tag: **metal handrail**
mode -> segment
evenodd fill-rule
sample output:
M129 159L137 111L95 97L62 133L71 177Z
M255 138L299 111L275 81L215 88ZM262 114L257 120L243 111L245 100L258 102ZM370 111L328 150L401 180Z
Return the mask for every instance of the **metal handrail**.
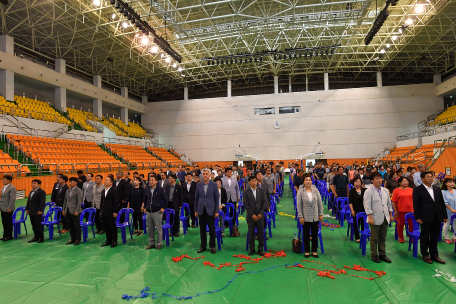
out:
M121 167L122 163L120 162L114 162L110 163L110 171L112 171L112 164L114 164L118 165L119 171L121 171Z
M61 165L71 165L72 167L70 172L73 173L74 171L74 164L72 163L58 163L60 164L55 164L57 165L56 170L56 174L59 174L60 170L59 169Z

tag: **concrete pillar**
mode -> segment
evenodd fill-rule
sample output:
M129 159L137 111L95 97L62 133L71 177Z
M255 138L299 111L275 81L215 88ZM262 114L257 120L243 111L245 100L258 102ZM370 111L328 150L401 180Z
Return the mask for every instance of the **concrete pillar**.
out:
M98 88L102 88L102 79L101 75L93 75L93 85L97 87Z
M435 74L433 77L433 83L435 83L437 85L441 84L442 80L441 82L441 74Z
M306 91L308 91L308 76L306 73Z
M377 87L382 87L382 72L377 72Z
M56 87L55 90L55 104L56 108L60 111L66 112L66 88Z
M188 100L188 87L184 87L184 100Z
M0 95L4 97L5 99L10 101L14 101L14 72L8 70L0 69ZM0 35L0 51L4 52L11 55L14 55L14 41L13 37L6 35Z
M100 99L93 99L93 115L97 117L102 117L102 100Z
M279 93L278 78L278 76L274 76L274 93L277 94Z
M142 104L146 105L148 102L148 96L144 95L141 97Z
M14 55L14 38L10 36L6 35L0 35L0 51L4 52L11 55Z
M126 98L128 98L128 88L126 87L121 87L121 96L122 96Z
M292 77L293 76L289 75L289 91L291 94L292 90Z
M324 73L324 90L329 90L329 75L328 73Z
M66 63L64 59L58 58L60 59L55 59L55 71L56 71L62 74L66 74Z
M231 91L232 87L231 80L228 80L227 83L227 97L231 97Z
M124 107L125 108L121 108L121 120L124 124L128 125L128 108Z

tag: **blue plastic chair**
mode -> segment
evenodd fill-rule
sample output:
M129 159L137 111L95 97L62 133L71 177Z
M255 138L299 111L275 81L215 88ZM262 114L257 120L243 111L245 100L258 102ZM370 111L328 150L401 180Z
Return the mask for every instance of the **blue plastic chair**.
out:
M301 251L304 252L305 252L304 240L303 225L300 225L300 223L298 220L299 228L299 234L298 238L301 238L302 235L301 246ZM324 254L324 249L322 237L321 230L321 222L319 222L318 236L320 243L319 245L321 253ZM313 236L312 234L312 230L311 232L311 236Z
M413 240L413 257L417 258L418 245L418 241L420 237L420 225L416 221L414 215L414 213L409 213L405 214L405 224L406 234L409 238L409 244L408 251L412 250L411 249L412 243ZM409 225L408 221L412 219L413 225L413 232L409 232Z
M132 219L133 213L133 209L131 208L123 208L118 212L116 220L116 226L121 229L121 233L122 239L123 244L126 244L126 227L128 227L130 232L131 240L132 238L132 228L131 230L133 220ZM120 223L121 216L125 214L123 223Z
M233 226L232 222L233 218L233 216L231 216L232 211L230 210L233 210L234 214L236 213L235 209L234 204L230 203L226 203L225 206L226 208L225 221L227 221L229 225L230 235L232 235Z
M348 206L349 200L347 197L340 197L336 199L337 213L337 217L342 228L343 226L344 228L345 210L345 206Z
M143 221L143 230L144 234L147 234L147 226L146 213L143 213L142 219Z
M189 208L189 204L185 203L183 203L183 205L181 209L180 216L179 218L182 223L183 227L183 234L186 235L187 233L188 228L187 226L187 222L189 215L190 210ZM187 216L185 216L185 210L187 210Z
M222 233L224 228L224 224L225 216L222 210L219 210L218 213L219 213L219 217L217 219L214 223L218 250L221 250L221 244L223 244L223 240ZM206 232L209 232L209 227L206 223Z
M264 252L267 252L267 238L266 240L267 234L267 227L265 226L263 230L264 240ZM249 249L249 231L247 230L246 248L246 251L250 250ZM257 228L255 228L255 232L256 234L258 233ZM265 211L264 216L265 217L267 218L267 214Z
M49 239L51 240L53 239L54 229L54 225L57 225L59 234L61 235L61 230L59 225L62 211L62 208L57 206L53 206L55 207L50 208L44 219L41 223L42 225L46 225L48 226L49 234Z
M349 191L354 187L353 184L349 183L348 185L349 187Z
M347 237L350 233L350 240L353 241L354 239L354 220L352 215L351 212L350 206L346 205L345 208L345 219L347 222L348 227L347 228Z
M28 234L27 231L26 224L25 222L27 218L25 207L18 207L20 208L16 208L12 216L13 220L14 239L17 239L17 237L20 233L21 235L21 228L20 224L23 223L26 233L27 234ZM20 212L20 218L16 220L18 212L19 214Z
M47 202L46 204L45 202L45 206L42 216L42 221L44 221L44 218L49 210L50 210L50 208L54 207L55 203L53 202Z
M367 215L365 212L361 212L356 215L356 224L358 225L358 229L360 233L360 239L359 248L362 249L362 255L366 255L366 251L367 241L369 240L371 233L370 228L367 222ZM360 224L360 219L362 219L364 223L364 230L360 230L361 225Z
M88 234L88 226L92 227L93 236L95 239L95 234L93 224L94 226L94 220L96 212L96 208L90 207L92 208L88 208L84 209L80 215L80 223L82 231L83 237L83 242L87 242ZM84 217L88 214L87 219L86 217L86 222L84 221Z
M455 227L453 225L453 221L455 221L456 219L456 214L452 214L449 220L450 220L451 230L454 236L456 236L455 230L454 229ZM455 245L454 253L456 253L456 242Z
M270 209L271 210L267 211L267 215L271 217L274 229L275 227L276 229L275 220L275 216L277 212L276 209L276 205L273 198L272 200L271 198L270 203Z
M164 218L165 224L162 225L163 233L163 239L164 241L166 237L166 246L170 247L169 246L169 239L170 233L173 241L174 241L174 233L171 232L173 231L169 231L173 229L173 228L175 217L175 213L174 209L170 209L168 208L164 210ZM173 220L171 223L171 213L173 216Z

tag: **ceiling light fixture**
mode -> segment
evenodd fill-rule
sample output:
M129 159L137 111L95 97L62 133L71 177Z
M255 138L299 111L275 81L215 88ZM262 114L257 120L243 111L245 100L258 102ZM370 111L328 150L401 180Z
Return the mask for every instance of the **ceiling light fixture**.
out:
M97 7L99 7L101 5L101 1L99 0L93 0L93 5Z
M111 17L113 20L116 19L116 15L114 12Z
M385 49L381 49L380 53L383 53L381 54L385 53Z
M165 62L170 63L171 61L172 60L168 57L166 57L165 60Z
M141 44L144 45L148 44L149 42L149 41L148 37L144 36L141 38Z
M408 25L414 24L413 23L413 19L409 18L404 22Z
M151 49L151 53L155 53L154 54L158 52L158 47L156 46L152 46Z
M182 67L179 67L178 70L180 73L182 71ZM212 62L215 64L215 61Z
M386 44L386 48L390 48L391 45L390 44Z
M129 25L127 21L125 21L122 23L122 27L125 29L129 27Z
M425 5L419 4L417 5L416 5L415 9L415 13L420 14L424 12L425 10Z
M391 38L392 41L396 41L398 37L395 35L394 34Z

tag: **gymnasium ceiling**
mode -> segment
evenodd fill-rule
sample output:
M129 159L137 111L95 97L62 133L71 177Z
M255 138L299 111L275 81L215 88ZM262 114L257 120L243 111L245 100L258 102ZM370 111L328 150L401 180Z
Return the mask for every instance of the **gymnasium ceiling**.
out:
M234 87L243 88L265 86L275 74L288 81L290 75L294 78L330 73L330 77L342 78L348 81L371 81L377 71L382 71L385 79L409 79L430 80L435 73L446 74L456 73L456 0L399 0L398 5L389 7L390 16L368 47L364 43L364 38L371 27L378 11L385 5L385 1L359 0L355 1L319 0L138 0L125 1L145 20L183 57L182 63L174 68L172 62L166 63L159 53L151 54L152 38L146 45L142 44L142 34L134 26L122 27L126 18L116 10L109 0L9 0L9 6L1 5L1 32L15 37L16 51L47 60L65 58L68 69L90 79L95 74L102 75L104 81L114 87L127 86L135 96L148 95L150 100L161 100L179 96L186 84L192 94L226 90L226 81L231 78ZM208 66L202 58L300 47L321 47L341 44L334 54L276 61L272 56L265 56L262 62ZM402 31L398 32L409 18L414 22ZM423 13L416 13L416 5L422 5Z

